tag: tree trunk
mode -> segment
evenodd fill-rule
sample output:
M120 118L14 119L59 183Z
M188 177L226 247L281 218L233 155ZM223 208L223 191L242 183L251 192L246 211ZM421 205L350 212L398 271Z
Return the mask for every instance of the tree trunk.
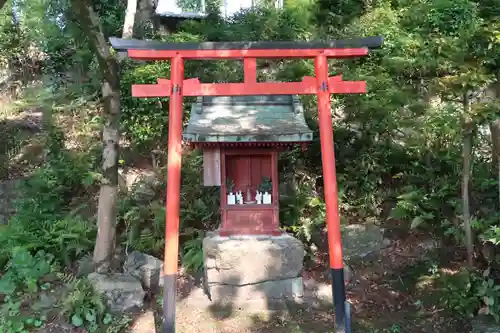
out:
M133 38L134 27L138 0L127 0L127 7L124 22L122 33L122 38L129 39ZM118 52L117 57L119 63L126 59L127 55L127 52Z
M136 21L134 33L141 38L145 37L148 33L152 33L155 29L155 21L157 20L154 16L154 7L153 0L139 0L137 13L136 16Z
M498 190L499 198L498 196L499 204L500 209L500 119L497 119L490 124L490 128L492 143L492 155L493 167L497 169ZM495 97L497 101L500 101L500 70L497 74L497 78L496 82L494 86Z
M493 167L497 169L498 191L499 209L500 207L500 119L497 120L490 123L490 127L491 137L493 145L492 151ZM497 98L500 99L500 93Z
M85 32L98 61L102 79L102 95L104 106L103 151L102 180L98 206L98 230L93 259L96 271L100 273L108 271L111 266L115 243L116 223L116 211L118 191L118 167L119 145L120 92L118 64L114 56L110 53L110 49L106 41L97 15L92 8L90 0L71 0L71 4L82 28Z
M134 26L137 7L137 0L128 0L127 5L126 13L124 23L122 35L123 40L124 39L131 39L133 36Z
M464 228L466 237L465 241L467 250L467 258L469 266L473 268L473 257L474 253L471 220L469 197L469 188L471 172L471 165L473 144L474 126L469 114L470 102L466 91L463 97L463 111L464 115L463 130L463 160L462 183L462 208Z

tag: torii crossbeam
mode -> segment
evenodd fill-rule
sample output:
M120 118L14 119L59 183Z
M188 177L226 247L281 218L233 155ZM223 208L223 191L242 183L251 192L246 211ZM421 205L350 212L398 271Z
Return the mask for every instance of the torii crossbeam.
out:
M183 96L232 96L255 95L317 95L318 102L319 126L326 208L326 218L335 313L335 332L350 332L350 320L346 316L347 305L345 292L340 224L335 163L330 95L339 94L366 93L366 81L343 81L341 75L328 77L328 59L366 56L370 48L379 48L383 41L383 37L369 37L352 40L321 42L215 42L191 43L169 43L111 38L111 45L118 51L127 51L129 57L138 60L171 60L171 79L158 78L157 84L138 84L132 86L132 96L137 97L170 97L168 144L168 155L165 252L164 263L164 312L163 333L175 333L175 310L176 284L178 268L178 252L182 143ZM197 78L184 79L184 60L213 60L216 59L244 59L244 83L200 83ZM313 58L315 66L315 77L306 77L300 82L257 82L256 65L256 58Z

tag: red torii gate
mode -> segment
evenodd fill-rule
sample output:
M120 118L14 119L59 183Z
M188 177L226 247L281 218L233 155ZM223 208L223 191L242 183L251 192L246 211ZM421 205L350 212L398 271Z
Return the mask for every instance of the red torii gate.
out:
M138 84L132 86L132 96L137 97L170 97L168 144L168 154L165 251L164 264L164 333L175 333L175 323L176 280L178 269L178 251L182 142L183 96L231 96L254 95L295 95L316 94L318 101L319 124L328 235L328 240L335 312L335 332L350 332L350 321L346 316L347 309L344 280L342 249L335 163L330 94L366 93L366 81L343 81L341 75L328 77L328 58L343 58L367 56L369 48L379 48L383 41L383 37L369 37L352 40L321 42L213 42L191 43L168 43L110 38L113 48L119 51L127 51L130 58L138 60L171 60L171 79L158 78L157 84ZM273 82L257 83L256 58L314 58L316 77L306 77L300 82ZM212 60L215 59L244 59L244 83L202 83L196 78L184 79L184 60Z

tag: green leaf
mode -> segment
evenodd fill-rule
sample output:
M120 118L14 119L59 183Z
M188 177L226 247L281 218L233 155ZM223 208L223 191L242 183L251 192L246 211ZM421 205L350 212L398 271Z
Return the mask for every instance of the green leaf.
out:
M83 326L84 322L83 318L78 315L79 314L74 314L71 318L71 323L76 327L81 327Z
M110 324L113 320L113 318L111 314L107 313L106 313L103 319L103 323L106 325Z
M96 320L96 314L95 310L91 309L86 313L85 318L88 322L95 322Z
M6 274L0 280L0 293L10 295L8 294L12 294L15 291L16 287L15 283L14 282L10 277L10 276Z
M321 205L321 200L317 197L312 198L309 202L309 205L312 207L316 207L320 205Z
M23 322L21 321L15 321L12 326L14 330L15 333L24 331L24 329L25 327Z
M90 323L87 328L90 333L93 333L97 331L98 329L98 325L95 323Z

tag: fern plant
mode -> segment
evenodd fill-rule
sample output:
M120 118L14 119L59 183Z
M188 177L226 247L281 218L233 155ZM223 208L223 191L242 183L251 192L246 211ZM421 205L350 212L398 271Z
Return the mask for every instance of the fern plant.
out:
M189 272L197 272L201 270L203 266L203 246L202 248L203 240L203 232L198 232L198 236L192 239L188 240L184 242L182 252L183 254L182 259L183 267Z
M68 217L63 219L39 221L37 226L33 223L27 223L15 217L9 226L0 235L0 249L3 248L4 254L10 248L14 248L20 246L34 252L41 250L52 254L65 265L69 265L93 248L96 234L96 225L80 217Z
M96 229L94 224L79 217L67 215L69 211L69 204L74 193L81 193L84 189L84 180L90 169L88 163L72 153L64 149L64 137L60 131L53 130L50 134L46 144L49 151L47 160L44 166L34 171L32 175L20 184L20 199L15 202L16 208L16 213L10 220L8 225L2 228L0 235L0 264L5 264L6 259L10 258L11 249L20 246L33 253L42 250L52 254L63 263L68 265L84 253L90 250L94 244Z

